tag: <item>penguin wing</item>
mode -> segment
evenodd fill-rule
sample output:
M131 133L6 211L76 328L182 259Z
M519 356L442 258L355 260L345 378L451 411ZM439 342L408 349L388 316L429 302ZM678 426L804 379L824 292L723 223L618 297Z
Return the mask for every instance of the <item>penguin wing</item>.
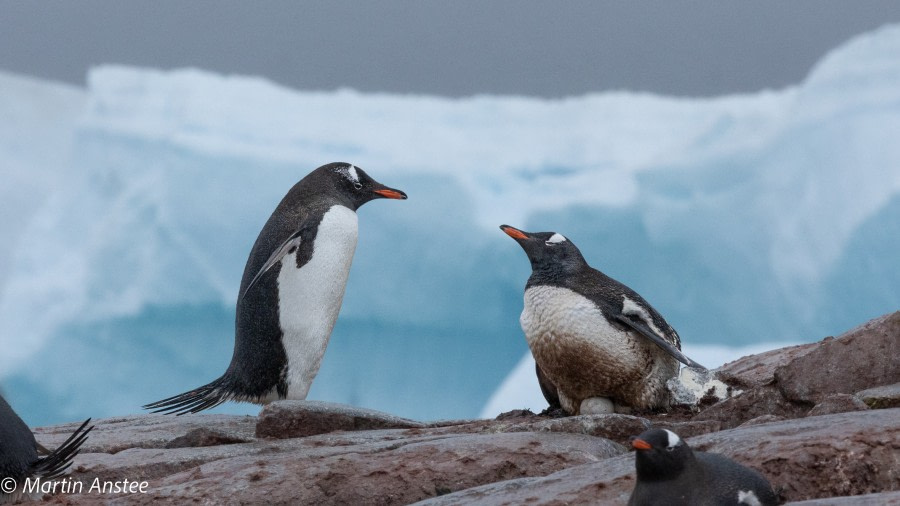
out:
M245 296L258 280L285 256L295 251L300 245L302 241L302 232L305 230L302 228L293 234L276 249L253 278L244 291L241 296Z
M639 313L631 313L627 314L618 314L614 316L616 320L642 335L653 342L670 355L682 363L690 367L696 368L706 371L705 367L694 361L681 352L673 343L653 330L650 324L644 320L643 315Z

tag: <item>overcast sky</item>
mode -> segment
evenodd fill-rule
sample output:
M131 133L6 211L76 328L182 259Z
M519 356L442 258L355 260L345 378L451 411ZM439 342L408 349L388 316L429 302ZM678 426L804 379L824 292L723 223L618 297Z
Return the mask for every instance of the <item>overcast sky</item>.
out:
M0 69L83 85L87 68L101 63L117 63L168 69L189 66L225 73L260 75L293 88L325 90L346 87L369 91L465 96L479 93L516 94L555 97L616 89L639 90L679 96L703 96L777 88L799 82L822 55L850 37L900 19L900 3L892 0L650 1L379 1L154 0L150 1L96 0L0 1Z

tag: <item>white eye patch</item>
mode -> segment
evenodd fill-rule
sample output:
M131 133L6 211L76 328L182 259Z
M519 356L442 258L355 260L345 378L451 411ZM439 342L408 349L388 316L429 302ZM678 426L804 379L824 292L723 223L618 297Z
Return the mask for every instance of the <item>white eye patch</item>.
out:
M555 233L545 242L553 244L563 242L567 240L565 237L560 234L556 233Z
M359 177L357 169L354 165L350 164L350 165L333 169L338 173L342 175L350 181L354 183L359 183Z
M359 177L355 166L351 164L348 169L348 177L354 182L359 182Z
M668 448L672 448L679 444L681 440L678 435L671 431L664 429L667 434L668 440Z

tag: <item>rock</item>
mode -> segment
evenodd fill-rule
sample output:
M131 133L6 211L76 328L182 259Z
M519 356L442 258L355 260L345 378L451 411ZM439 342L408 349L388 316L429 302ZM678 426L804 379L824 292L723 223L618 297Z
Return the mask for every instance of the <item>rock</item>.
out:
M534 413L529 409L517 409L501 413L494 419L499 420L503 420L516 418L529 417L534 416Z
M637 435L651 427L651 423L646 419L630 415L618 414L604 414L600 415L580 415L562 418L522 423L508 427L505 431L512 432L526 431L533 432L556 432L589 435L608 439L627 445L630 437Z
M789 502L784 506L900 506L900 491L873 494L839 497L796 502Z
M873 409L880 409L900 407L900 383L893 383L895 384L877 387L861 391L856 394L866 405Z
M650 428L658 428L671 430L683 438L687 438L718 431L722 428L721 422L713 420L700 420L696 421L677 422L661 421L653 421Z
M81 453L96 453L115 454L128 449L139 448L165 448L177 441L185 441L188 434L197 429L214 432L222 438L237 441L255 441L255 427L258 419L253 416L242 416L198 414L178 417L169 415L136 415L91 421L95 427L82 447ZM36 439L47 448L56 448L66 440L81 422L34 429Z
M752 425L756 425L766 423L781 421L785 419L784 417L773 415L764 415L751 419L739 425L739 427L743 427Z
M830 394L842 393L851 394L866 389L900 382L900 369L897 365L900 354L900 311L883 316L851 330L837 338L825 339L809 352L776 369L775 378L779 388L787 400L815 403Z
M726 454L764 474L776 489L782 489L782 494L788 501L872 493L900 489L900 409L887 410L870 410L804 418L744 427L705 435L689 440L690 444L698 450L720 452Z
M205 447L210 446L225 445L250 442L253 440L236 437L220 431L203 428L198 428L190 431L183 436L177 437L166 444L165 448Z
M816 348L820 343L806 344L782 348L755 355L750 355L724 365L714 371L716 376L726 384L740 388L756 388L771 384L774 380L774 373L777 368L788 364L795 359L804 356Z
M423 423L399 417L382 412L340 404L317 401L277 401L266 405L260 413L255 433L257 437L282 439L309 436L337 431L352 431L395 428L426 427Z
M800 405L787 401L775 386L764 386L749 391L708 407L693 418L695 420L717 420L721 422L723 428L732 428L740 425L747 421L761 416L772 415L784 418L797 418L805 416L811 406L807 405Z
M573 467L539 478L524 478L494 483L422 501L415 506L461 506L466 505L483 506L553 505L580 504L626 504L634 485L634 459L633 452L600 462Z
M853 411L857 411L869 409L866 404L854 395L846 394L833 394L826 397L818 403L808 412L806 416L816 416Z
M582 435L543 433L515 433L488 435L458 435L431 441L421 441L372 449L360 448L341 454L318 457L292 452L278 452L267 455L243 456L207 463L194 470L176 474L159 481L148 494L129 498L142 505L159 502L184 503L193 501L215 502L225 498L231 503L308 504L404 504L496 481L547 474L575 465L596 461L624 453L624 447L609 441Z
M799 419L751 426L718 432L687 439L688 443L697 450L721 453L761 472L787 500L799 500L887 491L900 489L900 409L888 410L873 410ZM600 462L573 467L540 478L524 478L491 484L423 501L420 505L476 505L625 504L634 485L634 456L630 453Z

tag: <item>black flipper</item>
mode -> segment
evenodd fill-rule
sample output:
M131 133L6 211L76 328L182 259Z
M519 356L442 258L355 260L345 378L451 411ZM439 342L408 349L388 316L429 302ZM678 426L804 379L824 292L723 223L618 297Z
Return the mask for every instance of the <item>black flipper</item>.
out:
M259 279L263 275L267 272L285 256L295 251L300 245L302 241L302 236L303 228L294 233L273 252L242 293L240 297L244 297Z
M93 427L86 427L91 420L89 417L78 429L77 428L64 443L46 456L39 459L29 467L29 476L39 477L48 480L59 478L71 466L72 461L79 451Z
M680 362L690 367L697 368L706 371L706 368L685 355L675 346L670 342L652 330L648 324L641 319L619 314L615 316L616 320L634 330L650 340Z

